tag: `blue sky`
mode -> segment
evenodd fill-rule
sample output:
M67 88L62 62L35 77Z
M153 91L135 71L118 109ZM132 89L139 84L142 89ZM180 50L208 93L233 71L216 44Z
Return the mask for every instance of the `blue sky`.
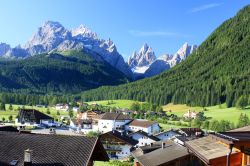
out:
M219 1L213 0L4 0L0 0L0 42L5 42L14 46L18 44L24 44L45 21L49 20L61 22L65 27L70 29L83 24L89 27L98 34L100 38L106 39L111 38L117 46L119 52L127 58L134 50L138 50L145 42L152 46L157 56L167 53L175 53L181 45L185 42L192 44L199 44L218 26L227 19L234 16L236 12L246 5L250 4L250 0L223 0Z

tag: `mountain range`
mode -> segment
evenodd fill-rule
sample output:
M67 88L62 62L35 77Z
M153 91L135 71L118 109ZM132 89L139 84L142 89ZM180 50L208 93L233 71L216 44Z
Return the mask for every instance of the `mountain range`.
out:
M22 46L19 46L12 48L7 44L3 43L0 44L0 56L7 58L25 58L39 54L44 53L48 53L52 51L84 50L87 54L98 54L107 62L130 78L132 77L132 73L129 67L125 62L122 56L119 54L115 45L110 39L106 40L98 38L97 34L93 32L85 26L81 25L77 28L70 30L63 27L59 22L47 21L42 26L38 28L38 30L32 37L29 41Z
M182 47L176 54L172 55L167 54L160 57L156 58L155 54L152 48L145 43L138 53L135 51L132 56L130 56L127 63L125 62L123 58L119 53L115 45L111 39L105 40L99 38L95 32L91 31L87 26L81 25L74 29L69 30L64 27L58 22L50 21L46 21L42 26L38 28L37 32L32 36L30 40L23 45L19 45L13 48L9 45L5 43L0 43L0 57L8 59L25 59L29 57L44 53L49 53L55 51L82 50L86 53L91 55L98 60L99 56L95 56L97 53L103 59L116 69L120 71L126 75L130 80L134 80L146 77L150 77L159 74L164 71L174 66L182 61L198 47L194 46L189 46L186 42Z
M184 60L192 53L197 49L197 45L188 45L188 43L184 43L182 47L173 55L169 54L165 54L157 58L152 48L145 43L137 54L136 50L128 59L128 64L134 74L134 77L137 78L151 77L159 74L164 71L165 71L173 67L178 64Z
M125 99L129 99L141 101L145 101L162 105L172 102L175 103L183 103L194 106L206 106L226 103L228 107L234 106L237 100L242 96L250 96L250 72L249 68L250 64L250 12L250 4L239 11L236 16L233 17L223 23L209 35L207 39L198 47L196 51L186 58L186 60L170 69L154 77L144 79L130 83L112 87L103 87L85 92L81 95L84 100ZM180 54L179 57L185 57L185 54ZM165 55L166 59L172 56ZM177 62L173 61L170 65ZM193 49L189 47L188 50Z

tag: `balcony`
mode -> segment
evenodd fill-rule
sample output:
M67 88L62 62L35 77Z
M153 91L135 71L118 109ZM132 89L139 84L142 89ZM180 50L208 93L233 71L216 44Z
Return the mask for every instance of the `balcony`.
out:
M105 150L108 151L122 151L122 148L117 146L106 146L104 145Z

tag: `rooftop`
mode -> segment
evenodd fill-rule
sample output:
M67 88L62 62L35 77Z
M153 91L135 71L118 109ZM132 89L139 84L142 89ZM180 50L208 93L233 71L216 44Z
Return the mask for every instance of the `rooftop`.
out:
M156 123L156 122L145 120L140 120L136 119L132 121L129 123L129 126L135 126L142 127L146 128Z
M99 115L99 119L106 120L131 120L132 118L127 115L125 115L121 113L116 113L106 112L106 113Z
M100 139L103 143L104 142L109 139L110 141L110 138L114 138L118 141L123 142L123 143L133 145L133 146L137 144L139 142L131 138L126 135L115 130L112 131L108 132L101 135L100 134Z
M166 130L156 134L153 136L157 136L168 133L169 132L173 132L177 134L178 132L176 130L172 129L168 130Z
M190 155L189 154L186 148L171 141L168 141L168 143L166 143L165 148L159 148L155 150L145 154L141 155L138 156L135 152L135 150L132 154L137 160L140 163L144 166L156 166L166 164L176 159L183 157Z
M19 132L19 131L16 127L10 126L0 126L0 131L4 131L13 132Z
M206 136L208 137L205 137L197 139L190 141L185 142L186 147L196 154L201 160L206 162L208 165L210 162L210 160L215 159L221 157L225 157L229 151L229 147L225 144L220 141L215 139L211 136ZM238 153L240 151L234 148L233 147L232 154Z
M42 165L65 166L77 166L88 165L90 160L95 160L108 161L108 157L103 147L98 138L89 138L81 136L50 135L30 134L25 134L14 132L0 132L0 165L5 166L10 165L10 162L14 160L18 160L17 166L23 166L24 158L24 150L31 149L32 151L32 161L33 165Z
M44 120L53 119L53 117L51 117L37 110L33 109L21 109L19 112L18 116L19 121L27 120L28 118L28 121L33 121L37 123L40 123L40 120Z
M152 135L147 135L149 134L141 130L139 130L139 131L131 133L131 134L128 135L131 136L135 134L139 134L149 138L155 141L160 141L160 139Z

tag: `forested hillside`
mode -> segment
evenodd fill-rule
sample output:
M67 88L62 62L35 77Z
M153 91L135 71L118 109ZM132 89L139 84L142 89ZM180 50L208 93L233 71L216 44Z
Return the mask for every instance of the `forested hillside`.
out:
M97 55L91 55L87 54L82 51L69 51L65 52L57 52L45 54L37 55L30 57L26 59L18 60L12 60L0 59L0 92L12 92L48 94L54 94L69 93L71 94L76 93L103 85L115 85L127 82L128 80L125 75L110 65L99 57L92 58Z
M248 6L243 9L234 17L226 21L220 26L201 44L196 52L192 54L183 62L166 72L155 77L117 86L109 87L103 87L85 92L82 95L84 100L122 99L130 99L160 104L162 105L170 102L177 103L185 103L191 105L196 105L205 106L214 105L226 102L229 107L235 104L236 100L243 95L249 96L250 86L250 6Z

